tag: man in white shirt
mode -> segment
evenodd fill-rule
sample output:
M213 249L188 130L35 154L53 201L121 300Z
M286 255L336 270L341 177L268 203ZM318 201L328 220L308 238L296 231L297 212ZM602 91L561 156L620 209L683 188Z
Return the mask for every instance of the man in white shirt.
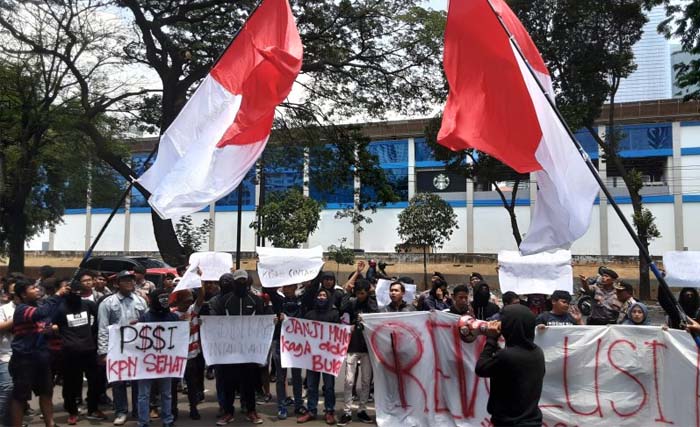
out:
M14 284L11 284L8 291L10 295L10 301L6 304L0 306L0 424L7 426L12 425L10 418L9 404L13 385L12 379L9 372L9 363L12 353L11 345L12 339L12 335L11 331L13 323L13 317L16 306L14 299Z

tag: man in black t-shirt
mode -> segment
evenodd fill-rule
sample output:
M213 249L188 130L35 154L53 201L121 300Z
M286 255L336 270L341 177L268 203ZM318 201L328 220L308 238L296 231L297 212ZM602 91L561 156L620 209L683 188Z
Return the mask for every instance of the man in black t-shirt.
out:
M87 417L91 420L103 420L107 418L98 408L99 395L97 359L96 330L97 306L93 301L81 298L81 293L84 289L82 284L76 280L71 285L71 292L65 298L53 319L53 323L57 325L59 333L63 341L64 362L64 382L62 391L64 402L64 408L69 414L68 425L75 425L78 420L78 414L77 399L81 397L82 392L83 374L87 380L88 389L87 396L88 413Z
M536 319L536 326L541 329L550 326L581 325L581 314L576 306L571 306L570 304L572 297L568 291L560 290L555 290L551 296L552 310L541 313Z

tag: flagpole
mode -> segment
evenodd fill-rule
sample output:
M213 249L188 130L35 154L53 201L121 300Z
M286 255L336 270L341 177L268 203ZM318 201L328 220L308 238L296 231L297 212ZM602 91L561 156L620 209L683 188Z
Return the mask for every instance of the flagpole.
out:
M130 182L127 188L121 197L119 201L112 211L93 242L87 251L86 251L80 264L81 265L91 256L95 247L118 210L125 200L132 188L135 187L148 199L150 196L150 192L137 182L136 173L131 169L131 173L126 177ZM263 0L260 0L251 12L246 20L243 24L234 34L231 40L223 51L219 55L210 68L211 69L219 63L225 53L235 40L245 26L247 22L259 8ZM144 163L145 165L150 161L157 151L160 141L160 137ZM240 259L240 224L238 230L237 255L237 268L239 267ZM238 207L239 213L239 223L241 214L240 212L241 208L240 195ZM74 275L74 279L80 271L80 266ZM201 81L198 86L201 85Z
M552 109L561 123L598 184L638 248L640 253L647 263L659 283L659 290L664 293L673 304L679 315L682 322L686 323L688 318L680 305L672 293L668 285L652 259L648 251L634 230L600 176L597 170L590 160L590 158L576 138L573 132L564 119L562 114L554 102L541 82L522 51L515 38L508 28L503 20L494 7L490 0L486 0L489 6L520 57L526 65L530 73ZM697 345L700 347L700 337L694 336Z

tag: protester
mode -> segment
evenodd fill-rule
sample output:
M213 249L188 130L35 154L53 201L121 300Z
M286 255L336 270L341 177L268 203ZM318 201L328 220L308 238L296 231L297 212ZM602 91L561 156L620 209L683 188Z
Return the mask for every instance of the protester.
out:
M404 300L405 291L405 287L403 283L399 281L396 281L392 283L391 282L389 290L390 303L379 310L382 312L410 312L415 311L415 307L411 304L407 304Z
M175 278L175 274L169 272L164 275L163 280L162 288L166 290L171 291L173 290L175 286L174 282Z
M48 298L43 306L37 307L39 296L38 285L22 278L15 283L15 293L20 302L13 313L12 340L12 354L9 364L9 371L13 379L12 402L12 426L21 426L26 402L30 400L32 391L39 396L39 403L46 427L54 427L52 396L53 388L47 344L45 337L48 322L56 313L63 296L67 291L66 287L59 289L54 296Z
M12 391L12 378L9 371L9 364L12 354L12 332L14 312L16 308L14 290L14 284L7 284L7 294L10 299L8 302L0 307L0 422L4 426L11 426L10 402Z
M146 300L147 300L149 295L157 288L154 283L144 278L147 272L145 267L141 265L136 265L133 270L135 281L135 290L139 296Z
M340 288L336 286L336 280L335 276L333 272L328 271L322 273L321 278L321 286L327 290L329 294L330 302L335 308L339 310L342 299L344 295L344 291Z
M431 278L431 286L430 290L423 292L419 298L418 306L419 310L429 311L430 310L436 310L440 311L448 309L453 304L447 292L447 283L443 275L439 272L435 272Z
M454 301L452 305L445 311L462 316L469 313L470 309L469 296L469 287L466 285L457 285L453 290L453 297Z
M511 291L507 291L502 295L502 299L504 307L513 304L520 304L520 298L515 292Z
M474 287L474 297L472 303L472 309L474 317L480 320L485 320L493 316L499 312L500 308L494 303L490 301L491 294L489 286L485 282L481 282Z
M582 275L579 276L583 289L587 292L591 291L594 292L594 298L596 303L593 305L592 310L587 322L590 325L599 325L612 324L616 323L619 315L621 304L617 297L616 291L614 287L614 283L619 277L615 271L608 268L602 267L598 269L600 275L599 284L590 284L587 278Z
M639 326L650 325L650 321L648 317L648 309L646 305L640 302L636 302L630 306L625 318L622 323L624 325L637 325Z
M335 413L335 377L330 374L307 370L307 413L302 415L297 418L297 423L304 423L316 419L317 415L317 408L319 397L319 388L320 378L323 378L324 407L325 413L325 422L330 425L336 424ZM317 292L314 308L305 314L305 319L331 323L340 323L340 316L338 311L332 303L331 296L331 292L325 286Z
M287 404L287 368L282 368L281 363L281 350L280 345L281 327L284 317L301 318L303 315L303 307L301 299L296 295L297 285L286 285L281 288L282 294L273 289L269 293L274 312L278 317L273 335L272 348L272 360L276 370L276 393L278 408L278 419L283 420L288 417ZM294 413L298 416L306 414L306 409L303 405L302 388L302 373L300 368L291 368L292 384L294 407Z
M582 325L582 319L581 313L575 305L570 305L572 297L568 291L562 290L557 290L552 293L551 297L552 309L544 312L537 316L536 323L538 328L543 329L549 326Z
M149 379L138 380L138 417L139 427L148 427L150 421L149 410L151 395L151 386L156 383L160 392L160 416L163 427L172 427L174 422L172 397L171 390L171 384L172 378L166 377L167 378ZM180 320L178 315L170 311L169 304L169 292L166 290L153 290L149 297L149 309L139 317L139 322L144 323L171 322Z
M204 303L205 293L202 289L198 292L197 301L193 300L192 291L186 289L176 292L172 297L175 308L174 312L180 320L188 321L190 325L190 331L188 349L188 358L184 376L187 387L187 391L189 407L189 417L193 420L198 420L202 418L197 407L201 399L203 399L204 387L204 376L205 362L201 351L200 338L200 310Z
M247 412L246 419L255 424L259 424L263 422L256 410L255 387L259 382L258 378L259 371L258 366L252 363L240 363L238 364L225 364L216 366L216 375L222 389L222 408L224 413L216 424L220 426L226 425L234 420L234 403L236 390L240 392L241 402ZM213 298L209 304L212 315L239 316L246 316L266 314L262 300L250 291L251 282L246 271L240 269L230 273L223 274L220 278L221 294Z
M91 420L103 420L107 417L98 409L99 397L97 354L96 338L94 327L97 323L97 306L94 301L83 298L87 285L83 278L92 276L85 274L80 274L80 281L75 281L71 285L70 291L66 296L60 306L54 318L54 322L63 341L63 390L64 408L69 414L67 423L74 426L77 422L79 413L76 401L82 397L83 376L87 381L87 405L88 413L87 418Z
M99 272L95 272L94 281L94 285L93 292L95 296L96 302L100 302L104 297L113 294L112 290L108 287L106 278Z
M678 298L678 302L683 311L686 316L696 320L700 317L700 296L696 288L685 287L681 291ZM675 304L672 303L665 293L661 291L662 287L659 287L658 299L660 304L666 312L668 317L667 322L669 327L673 329L681 329L682 320L678 314Z
M534 342L535 316L525 307L519 304L513 304L504 308L500 322L490 322L485 346L476 364L475 372L478 376L490 378L490 392L487 409L491 416L491 424L495 426L542 426L542 413L538 406L542 390L545 368L544 353ZM505 340L505 348L501 349L497 342L500 334Z
M44 265L39 268L39 277L35 283L39 288L39 298L41 299L45 294L44 281L54 278L56 273L54 268L49 265Z
M353 388L355 384L355 376L359 363L360 383L356 388L358 397L358 406L357 419L364 423L373 423L372 419L367 413L367 404L369 396L372 371L367 346L362 331L361 315L367 313L378 313L378 308L376 299L370 295L370 283L362 278L355 283L356 278L362 270L362 262L358 263L358 269L346 286L346 292L341 305L341 312L349 314L349 323L354 326L347 353L346 366L346 372L344 384L344 412L338 422L339 426L347 425L352 419L352 406Z
M616 295L618 300L621 304L617 323L622 323L627 317L628 311L632 305L636 304L637 302L633 297L633 289L632 285L624 281L620 281L615 283L614 287L616 291Z
M97 299L94 294L94 283L95 273L89 270L85 270L80 273L78 278L80 286L80 297L84 299L89 300L93 302L97 302Z
M146 312L148 308L145 300L135 293L135 275L125 270L117 273L117 293L107 296L98 307L98 350L100 369L105 365L106 356L108 352L109 335L108 326L113 325L125 326L137 322L141 315ZM114 425L124 425L127 419L128 405L126 390L126 382L122 381L111 382L115 414ZM132 381L132 395L137 382ZM135 408L136 403L132 398L132 404Z

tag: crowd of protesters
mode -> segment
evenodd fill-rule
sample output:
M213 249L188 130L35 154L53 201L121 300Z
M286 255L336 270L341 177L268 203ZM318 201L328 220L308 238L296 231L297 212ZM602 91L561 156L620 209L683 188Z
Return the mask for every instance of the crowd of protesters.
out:
M178 416L177 392L186 392L190 419L201 419L198 406L205 398L204 379L215 379L218 410L216 425L223 426L235 420L235 399L238 395L245 418L253 424L264 422L255 409L258 402L271 402L270 383L274 383L278 418L282 420L293 414L299 424L318 418L319 392L323 394L323 420L330 425L346 425L354 419L364 423L374 423L366 408L372 397L372 371L361 322L363 314L438 310L489 322L490 329L500 331L500 324L531 324L523 310L531 314L537 328L562 325L650 324L647 306L635 300L632 286L620 279L615 271L603 267L596 278L581 277L581 291L594 297L591 313L585 320L568 291L558 290L549 295L517 295L511 291L497 297L482 275L472 272L465 284L449 285L442 273L434 272L427 290L406 302L406 285L414 283L410 277L388 277L374 261L359 263L342 287L332 272L321 272L315 280L274 289L258 289L244 269L225 274L217 281L203 281L201 289L172 292L179 278L169 272L158 287L146 279L143 267L108 275L84 269L72 279L57 279L51 267L43 267L37 281L16 273L2 278L3 304L0 308L0 420L4 426L23 426L23 417L34 412L28 405L33 393L39 397L39 407L46 426L53 427L53 386L62 384L62 398L69 426L77 424L81 417L94 421L108 420L100 408L110 404L114 410L113 425L124 425L130 414L143 427L158 417L164 427L172 426ZM190 326L188 360L183 381L171 378L107 383L104 364L109 345L109 325L189 320ZM280 325L285 316L354 325L348 349L340 414L336 417L335 376L324 373L291 368L291 396L288 396L287 369L280 367ZM199 335L200 316L245 316L275 313L278 317L268 366L242 363L205 367ZM681 290L679 304L692 320L700 316L700 296L694 287ZM375 291L378 278L390 280L388 305L379 307ZM493 372L490 354L477 367L481 375L488 376ZM682 324L669 317L667 326L678 329ZM522 345L529 349L531 340L528 331ZM691 320L690 329L700 331L700 326ZM493 345L485 350L495 353L499 350ZM131 412L129 408L128 389L131 395ZM83 397L84 381L88 392Z

